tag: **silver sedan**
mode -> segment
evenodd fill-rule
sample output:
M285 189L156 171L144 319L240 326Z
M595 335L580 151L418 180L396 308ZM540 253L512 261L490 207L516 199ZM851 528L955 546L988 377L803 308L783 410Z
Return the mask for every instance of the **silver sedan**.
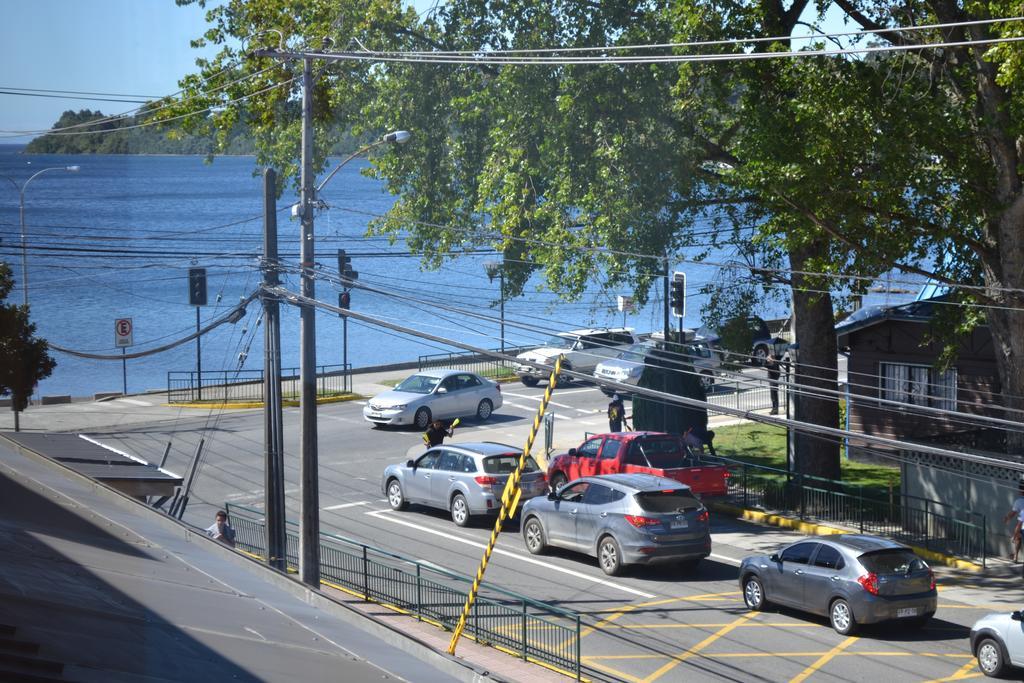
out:
M645 474L616 474L577 479L546 497L533 498L524 505L521 517L525 544L531 553L540 554L550 545L583 552L596 557L602 570L609 575L617 575L628 564L678 563L690 570L711 553L708 512L687 486L676 481Z
M853 633L858 625L891 620L898 620L920 627L935 614L937 606L937 595L934 574L925 561L908 548L890 540L872 536L851 534L804 539L768 556L752 556L742 560L739 579L746 605L752 610L760 610L773 603L829 617L832 627L843 636Z
M448 369L422 371L407 378L393 389L374 396L363 409L364 418L375 426L390 425L411 425L424 430L433 420L469 416L474 416L481 420L487 420L502 404L500 385L471 372Z

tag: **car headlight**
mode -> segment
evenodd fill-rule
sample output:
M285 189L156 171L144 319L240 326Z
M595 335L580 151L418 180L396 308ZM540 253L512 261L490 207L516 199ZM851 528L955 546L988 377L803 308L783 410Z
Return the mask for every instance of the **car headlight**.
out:
M403 410L407 408L407 404L400 404L396 405L392 405L387 409L396 410Z

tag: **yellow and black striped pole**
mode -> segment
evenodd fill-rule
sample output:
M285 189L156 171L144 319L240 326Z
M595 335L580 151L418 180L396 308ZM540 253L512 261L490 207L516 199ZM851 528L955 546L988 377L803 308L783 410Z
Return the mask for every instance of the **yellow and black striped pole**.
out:
M525 447L513 472L508 479L501 498L501 506L489 541L479 566L448 648L448 654L454 654L459 639L465 627L468 616L476 599L483 576L505 520L514 515L521 496L520 482L523 469L541 425L542 419L557 383L560 372L563 356L558 356L549 379L548 385L527 439Z

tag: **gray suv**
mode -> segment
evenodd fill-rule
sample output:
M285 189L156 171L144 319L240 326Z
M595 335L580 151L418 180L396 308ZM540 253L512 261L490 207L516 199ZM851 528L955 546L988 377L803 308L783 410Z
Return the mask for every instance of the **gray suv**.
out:
M933 616L937 607L937 595L934 575L927 563L906 547L887 539L864 535L836 535L804 539L768 556L747 557L741 563L739 579L746 605L752 610L760 610L773 603L829 617L832 627L843 636L853 633L858 625L893 620L921 626Z
M467 526L475 515L491 515L499 512L502 493L510 474L514 471L522 450L510 445L490 442L441 445L429 449L421 455L402 464L392 464L385 469L382 476L382 489L392 509L399 510L406 508L410 502L450 511L452 520L459 526ZM520 482L522 500L545 494L548 488L545 473L539 469L533 458L528 457Z

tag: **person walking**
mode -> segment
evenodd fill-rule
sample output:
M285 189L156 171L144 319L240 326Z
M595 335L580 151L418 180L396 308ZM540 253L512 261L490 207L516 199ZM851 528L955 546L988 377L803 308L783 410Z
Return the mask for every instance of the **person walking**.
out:
M1019 484L1018 495L1012 504L1011 508L1004 517L1004 524L1012 519L1015 521L1015 528L1010 537L1013 548L1013 552L1012 556L1013 562L1018 563L1021 546L1020 520L1022 515L1024 515L1024 479Z
M613 433L622 432L623 423L627 420L624 403L619 394L614 394L611 401L608 405L607 412L609 423L609 431Z
M225 544L231 547L235 547L235 531L228 521L226 511L220 509L215 516L215 522L205 530L208 536Z
M770 387L771 415L777 415L779 411L779 392L778 390L781 366L779 361L775 356L773 352L769 352L764 365L767 372Z
M453 436L454 430L454 425L449 426L440 420L434 420L424 434L424 439L428 448L436 446L442 445L444 438Z

